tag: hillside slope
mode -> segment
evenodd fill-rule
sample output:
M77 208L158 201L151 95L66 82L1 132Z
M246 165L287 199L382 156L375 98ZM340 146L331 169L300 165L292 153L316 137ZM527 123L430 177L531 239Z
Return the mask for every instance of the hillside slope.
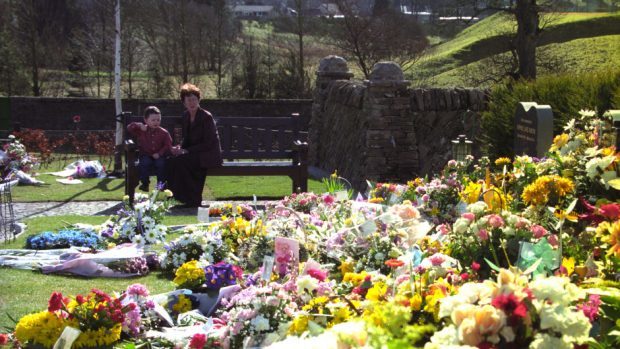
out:
M515 22L505 15L495 14L465 29L453 39L435 47L414 65L410 78L417 85L454 86L472 86L471 81L466 75L476 74L477 71L499 60L497 55L507 52L509 48L509 37L516 29ZM574 69L579 71L603 68L619 60L620 44L620 13L563 13L548 15L543 18L547 22L540 39L539 45L546 58L553 59L555 65L561 67L560 71Z

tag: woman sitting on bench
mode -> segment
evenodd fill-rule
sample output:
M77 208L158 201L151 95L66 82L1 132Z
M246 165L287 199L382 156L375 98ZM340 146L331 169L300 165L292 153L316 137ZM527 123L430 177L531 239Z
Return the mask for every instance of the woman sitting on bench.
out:
M209 112L201 108L199 104L201 95L199 88L192 84L184 84L181 88L180 97L186 109L182 118L182 132L183 140L180 146L172 147L171 152L173 156L166 162L167 176L167 188L173 192L175 199L183 203L188 207L197 207L201 205L202 199L202 193L206 178L208 168L218 167L222 165L222 154L219 137L214 119Z

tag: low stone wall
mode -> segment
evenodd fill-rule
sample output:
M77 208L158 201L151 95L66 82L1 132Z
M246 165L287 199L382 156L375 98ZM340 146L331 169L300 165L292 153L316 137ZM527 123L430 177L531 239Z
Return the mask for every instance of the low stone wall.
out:
M350 81L351 75L344 59L330 55L322 60L318 70L309 131L310 146L309 151L309 163L328 172L338 171L340 175L350 180L357 190L366 190L366 180L405 182L410 179L439 171L451 157L451 140L462 134L474 139L479 129L479 113L487 108L487 91L468 89L410 89L399 66L392 62L379 63L373 68L369 81ZM474 155L478 151L474 145Z

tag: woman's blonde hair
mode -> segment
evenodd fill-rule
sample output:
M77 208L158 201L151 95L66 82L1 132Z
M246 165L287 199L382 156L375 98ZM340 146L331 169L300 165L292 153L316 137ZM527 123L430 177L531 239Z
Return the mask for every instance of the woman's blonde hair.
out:
M188 83L181 85L180 98L183 101L185 97L192 95L196 96L199 100L201 97L201 93L200 89L196 86L192 84Z

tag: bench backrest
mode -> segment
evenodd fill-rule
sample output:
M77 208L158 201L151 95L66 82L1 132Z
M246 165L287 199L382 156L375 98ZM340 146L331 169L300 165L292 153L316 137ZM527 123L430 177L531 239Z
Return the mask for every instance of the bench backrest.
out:
M274 117L245 117L227 116L215 117L218 130L224 159L279 159L290 158L293 151L293 141L300 139L300 118L298 113L290 116ZM169 131L173 139L173 144L179 144L182 140L182 133L181 116L162 116L161 126ZM134 122L143 122L143 117L131 115L126 118L125 125Z

